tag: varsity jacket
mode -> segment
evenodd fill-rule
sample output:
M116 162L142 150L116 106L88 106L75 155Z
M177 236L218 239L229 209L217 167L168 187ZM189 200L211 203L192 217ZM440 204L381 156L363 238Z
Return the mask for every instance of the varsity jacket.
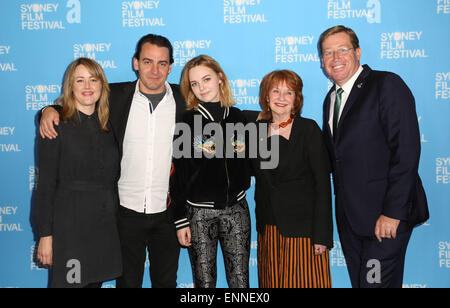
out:
M174 223L177 230L189 226L187 212L188 206L213 209L222 209L228 206L232 206L246 197L246 191L250 186L250 164L248 157L246 141L248 136L240 130L227 133L227 129L238 123L247 124L244 115L239 109L232 107L220 107L220 103L200 103L198 110L187 111L183 117L185 131L179 131L175 139L173 164L169 195L174 217ZM182 157L176 158L177 154L183 153Z

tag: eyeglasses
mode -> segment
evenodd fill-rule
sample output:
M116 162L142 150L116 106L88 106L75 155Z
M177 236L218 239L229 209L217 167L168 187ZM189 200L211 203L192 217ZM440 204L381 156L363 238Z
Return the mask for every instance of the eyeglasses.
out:
M328 50L324 52L323 53L323 58L332 58L336 52L339 58L340 57L348 54L350 50L355 49L353 48L340 48L335 51Z

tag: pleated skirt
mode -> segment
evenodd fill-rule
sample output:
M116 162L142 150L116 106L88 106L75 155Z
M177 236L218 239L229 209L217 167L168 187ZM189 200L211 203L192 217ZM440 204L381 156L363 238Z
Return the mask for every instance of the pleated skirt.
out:
M329 251L317 256L314 253L314 247L310 238L290 238L282 236L276 226L272 226L266 225L264 233L258 233L258 279L260 288L332 288L329 260Z

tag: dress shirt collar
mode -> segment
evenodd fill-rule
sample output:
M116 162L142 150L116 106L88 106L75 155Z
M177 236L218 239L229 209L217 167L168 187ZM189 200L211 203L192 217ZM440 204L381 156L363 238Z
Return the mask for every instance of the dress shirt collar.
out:
M336 91L340 88L342 88L343 89L345 94L348 95L349 95L355 83L359 76L362 72L363 71L363 67L360 65L359 69L356 72L342 87L339 87L336 83Z

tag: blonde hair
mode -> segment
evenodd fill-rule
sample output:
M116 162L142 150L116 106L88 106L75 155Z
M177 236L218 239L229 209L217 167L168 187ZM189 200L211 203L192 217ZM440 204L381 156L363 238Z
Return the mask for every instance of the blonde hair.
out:
M96 105L97 112L100 126L103 131L110 131L107 127L109 116L109 99L110 89L106 77L102 68L96 61L86 58L79 58L71 63L68 67L65 74L62 95L57 99L56 103L63 106L61 114L61 117L64 122L72 121L75 112L80 120L79 115L76 105L75 98L73 92L73 85L75 81L75 71L78 66L83 65L93 77L94 77L100 81L102 88L100 97Z
M186 102L187 110L198 109L199 101L193 92L191 86L189 78L189 73L192 68L199 66L205 66L211 69L218 74L221 81L220 88L220 101L222 107L230 107L235 105L230 84L223 70L217 61L210 57L206 55L200 55L190 60L186 65L183 70L181 82L181 92Z

